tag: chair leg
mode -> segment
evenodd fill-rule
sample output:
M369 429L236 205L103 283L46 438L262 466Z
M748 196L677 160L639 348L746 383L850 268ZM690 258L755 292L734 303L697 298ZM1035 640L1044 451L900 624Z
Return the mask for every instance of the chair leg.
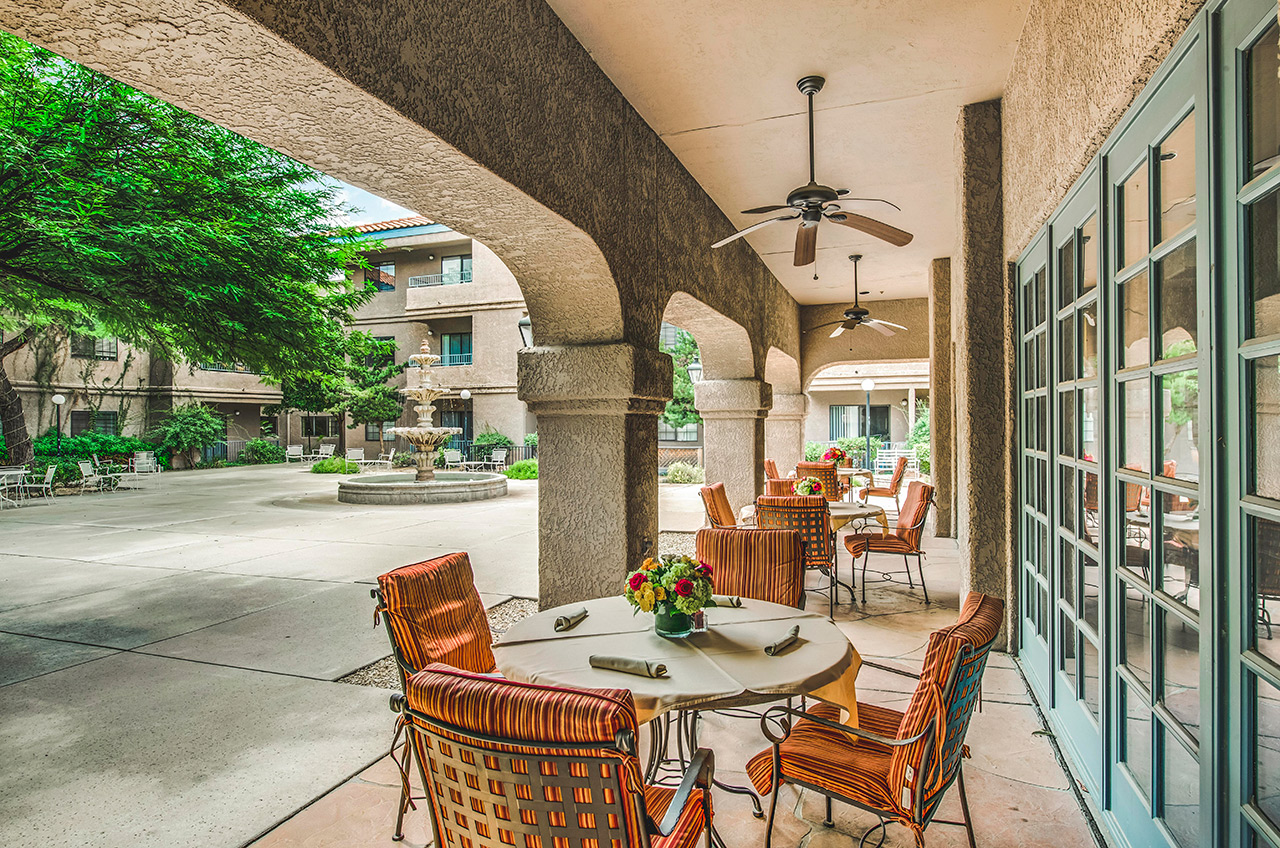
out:
M780 750L776 744L773 751L773 767L772 778L773 784L769 809L768 813L765 840L765 848L771 848L771 838L775 817L778 797L781 788L780 773Z
M862 602L865 607L866 601L866 570L870 552L869 548L864 554L862 566Z
M832 800L831 796L825 796L825 818L823 822L824 826L828 828L834 828L834 823L832 815Z
M404 840L403 827L403 821L410 804L409 792L411 785L408 776L411 772L413 754L412 731L408 731L409 735L406 741L403 765L403 769L406 776L402 788L394 832L391 841L400 841Z
M926 604L930 603L923 572L921 555L917 554L917 564L922 588L924 596L924 600Z
M964 781L963 770L963 762L959 766L958 783L959 797L961 804L964 825L970 848L976 848L976 843L971 821Z
M910 571L909 565L909 561L907 555L904 555L904 565L908 578L909 588L914 589L914 581Z

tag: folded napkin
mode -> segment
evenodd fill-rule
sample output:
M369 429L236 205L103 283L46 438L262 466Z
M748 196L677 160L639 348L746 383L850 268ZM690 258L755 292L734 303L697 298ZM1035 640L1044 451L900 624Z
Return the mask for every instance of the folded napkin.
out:
M770 656L774 656L784 651L791 646L798 640L799 632L799 625L793 625L789 630L785 636L764 648L765 653Z
M571 629L588 616L588 610L584 607L564 615L558 616L554 622L554 631L559 632Z
M738 608L742 607L742 599L738 596L712 595L712 606L719 607L733 607Z
M605 669L652 678L665 678L667 674L667 669L664 663L627 657L592 655L589 659L589 664L594 668Z

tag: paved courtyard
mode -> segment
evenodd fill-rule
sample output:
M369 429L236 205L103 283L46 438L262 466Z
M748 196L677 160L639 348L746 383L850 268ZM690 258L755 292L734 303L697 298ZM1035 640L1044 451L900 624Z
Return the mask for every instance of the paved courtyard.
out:
M369 585L384 570L458 549L469 551L486 606L537 593L537 482L512 481L507 498L465 505L362 507L337 504L334 476L311 474L295 465L161 474L129 492L68 498L0 513L0 825L0 845L25 846L371 846L388 845L399 783L385 754L392 723L385 690L333 682L388 653L385 633L374 629ZM986 674L986 704L971 728L970 792L981 845L1088 845L1092 837L1011 659L999 654ZM929 630L954 620L958 587L955 553L949 540L931 540L927 574L935 603L927 608L904 586L872 589L867 612L843 605L836 616L862 654L917 667ZM834 831L822 828L820 802L786 789L776 845L845 845L872 820L841 811ZM762 743L753 723L713 721L703 740L717 749L718 769L732 779ZM703 523L696 487L663 486L660 517L663 531L691 531ZM718 822L730 846L762 844L763 829L737 797L717 795ZM905 680L867 670L859 679L860 697L891 705L906 704ZM407 846L425 845L430 827L421 808L407 819ZM930 830L930 845L960 845L960 830ZM904 844L904 831L891 829L892 844Z

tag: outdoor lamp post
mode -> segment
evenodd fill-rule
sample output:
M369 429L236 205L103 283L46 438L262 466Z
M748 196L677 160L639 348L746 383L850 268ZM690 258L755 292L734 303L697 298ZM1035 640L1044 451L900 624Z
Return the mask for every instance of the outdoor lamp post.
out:
M869 378L862 381L861 386L866 395L865 404L865 423L866 423L864 436L865 442L865 447L866 467L868 471L872 471L870 439L871 434L870 417L870 394L875 386L875 381Z
M518 327L524 348L528 348L533 347L532 324L530 317L525 314L518 322Z
M55 406L57 415L56 432L57 455L61 458L61 448L60 441L62 425L61 414L62 405L66 402L66 397L61 394L55 394L51 399Z
M686 369L690 381L695 384L701 381L703 370L702 365L698 359L695 359L689 363Z

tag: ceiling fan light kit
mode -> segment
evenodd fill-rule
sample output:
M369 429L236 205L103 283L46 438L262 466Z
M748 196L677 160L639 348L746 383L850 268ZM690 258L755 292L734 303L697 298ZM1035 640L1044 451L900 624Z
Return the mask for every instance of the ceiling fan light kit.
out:
M794 209L794 214L774 217L745 228L713 244L711 248L719 248L752 232L780 221L799 220L795 244L793 264L798 268L815 262L818 225L824 220L860 231L896 246L904 246L912 240L912 234L875 219L842 210L838 201L855 202L881 202L900 210L894 203L876 198L846 198L850 189L836 189L816 183L815 152L814 96L821 91L825 83L823 76L810 75L800 79L796 86L808 100L809 183L789 193L784 204L763 206L745 210L742 214L761 214Z

